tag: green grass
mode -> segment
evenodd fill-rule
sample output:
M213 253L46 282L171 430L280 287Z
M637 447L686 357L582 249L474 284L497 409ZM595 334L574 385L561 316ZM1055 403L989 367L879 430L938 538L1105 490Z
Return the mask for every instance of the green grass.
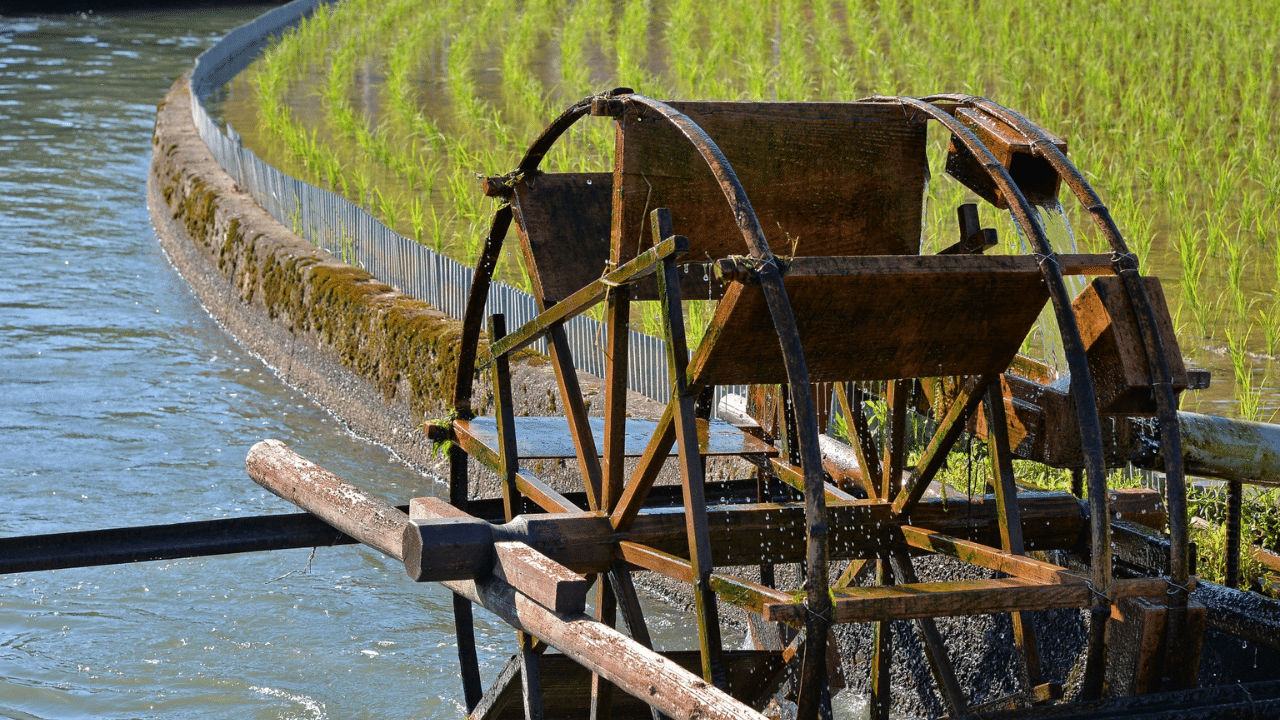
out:
M476 176L508 171L544 125L569 103L589 93L625 84L656 97L770 100L850 100L877 93L918 95L952 90L986 96L1024 113L1069 141L1071 155L1107 202L1145 270L1164 277L1185 353L1195 364L1215 370L1215 388L1188 399L1187 406L1226 415L1241 411L1240 398L1254 392L1263 418L1279 407L1267 368L1280 340L1280 153L1276 153L1280 20L1262 0L1100 3L1084 8L1065 2L1032 7L1006 0L971 2L787 0L766 7L740 0L704 4L690 0L500 0L484 3L349 0L318 12L275 46L235 83L232 96L257 115L245 141L282 169L351 197L412 238L471 263L494 205L480 195ZM954 242L954 207L969 195L941 171L947 134L932 129L933 165L926 215L925 252ZM581 121L543 163L547 170L606 170L612 159L612 129L607 121ZM1103 243L1077 202L1062 198L1081 250L1102 250ZM997 227L1009 250L1016 251L1017 235L1005 213L984 206L983 224ZM498 276L521 287L527 285L515 254L504 258Z

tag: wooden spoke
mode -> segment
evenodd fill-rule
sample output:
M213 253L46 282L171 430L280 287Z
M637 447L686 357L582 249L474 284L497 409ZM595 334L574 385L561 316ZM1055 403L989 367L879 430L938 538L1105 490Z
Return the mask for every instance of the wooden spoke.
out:
M866 479L881 478L882 474L876 441L867 421L865 413L866 394L864 390L849 383L836 383L836 396L840 411L853 435L853 447L859 465ZM867 486L872 489L877 489L874 482L868 482Z
M497 419L500 470L502 480L504 515L508 522L523 511L522 497L516 486L517 455L509 361L505 355L499 355L492 366L492 375L495 398L495 415ZM489 332L491 338L501 339L506 334L504 314L495 314L489 318Z
M1025 554L1021 519L1008 436L1003 394L998 380L986 384L984 401L988 426L988 443L993 472L1002 547L1005 551L1015 555ZM1015 612L1012 616L1015 642L1018 648L1028 694L1041 684L1041 666L1033 619L1029 613Z
M887 409L886 419L887 423L886 441L883 450L882 468L883 472L879 497L888 498L897 496L901 488L905 457L907 434L907 403L911 385L906 380L894 380L889 383L886 397Z
M916 469L912 474L910 484L895 495L894 506L895 515L908 515L917 504L934 477L945 461L946 457L962 432L970 415L983 397L983 388L992 382L999 382L990 378L970 377L940 423L921 457Z
M914 624L918 635L923 645L930 668L951 716L960 716L968 713L968 705L963 689L960 685L934 618L927 617L915 619ZM904 583L912 584L919 582L911 558L904 552L896 551L890 556L894 577L901 577Z
M699 628L699 641L703 656L703 677L720 688L727 687L721 660L722 649L716 597L710 585L712 562L704 489L705 481L697 434L696 403L700 389L688 387L686 374L688 357L679 287L678 268L672 260L664 260L659 279L659 300L667 348L668 375L672 379L671 404L684 497L691 565L694 571L694 595ZM672 235L670 212L660 209L653 211L652 222L655 244Z
M592 674L591 686L590 719L595 720L610 720L612 711L612 685L599 674ZM598 587L596 614L596 619L610 628L614 627L616 623L616 600L610 582L599 582Z
M873 624L873 648L869 710L871 720L889 720L892 701L891 683L890 679L893 647L892 640L892 620L879 620ZM894 577L886 556L876 560L876 580L878 586L885 587L893 585Z

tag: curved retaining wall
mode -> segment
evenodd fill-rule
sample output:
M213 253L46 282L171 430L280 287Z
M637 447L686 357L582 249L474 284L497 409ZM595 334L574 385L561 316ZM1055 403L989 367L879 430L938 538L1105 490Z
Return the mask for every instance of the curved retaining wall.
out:
M160 242L172 263L213 317L248 350L262 358L285 380L320 402L357 432L391 447L408 461L422 468L432 468L431 444L418 429L423 420L447 413L453 385L460 323L381 282L363 270L349 266L297 236L273 218L236 185L212 157L193 125L187 76L175 83L158 107L147 199ZM527 351L514 360L512 368L518 414L554 414L558 390L547 358ZM653 414L657 404L632 392L629 404L639 414ZM588 402L601 393L599 379L579 373ZM486 377L480 375L477 386L477 409L492 403Z

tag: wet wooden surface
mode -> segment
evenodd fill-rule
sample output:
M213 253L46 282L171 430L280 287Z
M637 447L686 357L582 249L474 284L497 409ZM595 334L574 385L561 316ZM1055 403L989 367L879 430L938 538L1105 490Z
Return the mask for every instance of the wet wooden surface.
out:
M1005 370L1049 297L1034 258L1022 256L950 256L814 258L785 279L811 381L881 380L949 375L978 375ZM761 319L769 317L761 290L735 283L717 308L715 319L724 325L718 336L726 341L700 348L691 369L695 382L713 384L787 382L782 354L772 326Z

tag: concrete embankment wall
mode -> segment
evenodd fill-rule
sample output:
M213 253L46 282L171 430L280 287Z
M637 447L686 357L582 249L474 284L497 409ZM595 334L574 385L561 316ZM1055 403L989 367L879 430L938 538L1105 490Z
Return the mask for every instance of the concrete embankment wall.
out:
M248 350L272 366L283 379L321 403L357 433L386 444L415 466L432 469L431 444L418 429L424 420L446 415L452 395L461 324L421 301L402 294L361 269L351 267L293 234L242 192L212 158L192 123L187 77L177 80L158 107L147 199L159 240L172 263L213 317ZM546 357L527 351L514 359L512 368L517 414L555 414L559 396L553 371ZM586 399L600 411L603 397L599 378L579 373ZM481 411L493 403L489 386L483 374L476 379L476 408ZM628 405L638 414L652 414L657 404L633 393Z

